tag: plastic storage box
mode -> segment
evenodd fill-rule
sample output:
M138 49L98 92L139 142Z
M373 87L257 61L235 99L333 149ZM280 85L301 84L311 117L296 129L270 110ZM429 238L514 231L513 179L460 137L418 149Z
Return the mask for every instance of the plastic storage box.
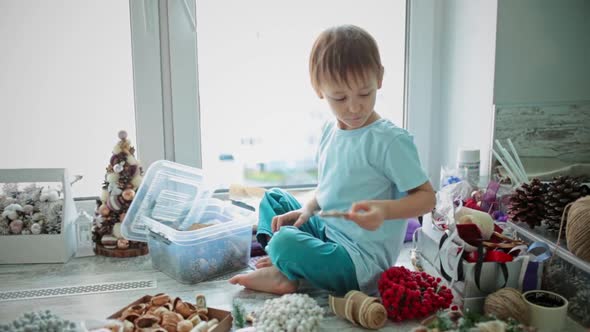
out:
M147 242L153 266L173 278L183 283L194 284L233 271L247 267L250 256L252 233L251 211L235 206L230 203L211 197L215 188L206 183L201 170L167 161L158 161L151 165L130 207L122 224L122 233L128 240Z

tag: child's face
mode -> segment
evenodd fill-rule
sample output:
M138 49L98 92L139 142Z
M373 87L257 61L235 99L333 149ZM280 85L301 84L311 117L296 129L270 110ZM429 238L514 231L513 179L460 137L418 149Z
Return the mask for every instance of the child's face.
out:
M375 121L374 110L377 90L381 88L382 80L382 73L378 74L371 72L365 78L351 79L348 85L344 82L326 82L321 85L319 93L320 98L325 98L337 120L340 129L347 130L361 128Z

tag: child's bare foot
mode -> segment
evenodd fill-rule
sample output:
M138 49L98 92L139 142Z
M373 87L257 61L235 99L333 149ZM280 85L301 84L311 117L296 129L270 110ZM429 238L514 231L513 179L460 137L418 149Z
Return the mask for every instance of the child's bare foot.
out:
M272 262L270 258L271 257L265 256L267 257L262 258L257 261L255 265L256 269L265 268L263 267L268 267L272 266Z
M239 284L247 288L254 290L276 294L281 295L296 292L299 282L290 280L284 275L274 266L271 266L258 269L252 272L245 274L241 274L233 277L228 281L233 284Z

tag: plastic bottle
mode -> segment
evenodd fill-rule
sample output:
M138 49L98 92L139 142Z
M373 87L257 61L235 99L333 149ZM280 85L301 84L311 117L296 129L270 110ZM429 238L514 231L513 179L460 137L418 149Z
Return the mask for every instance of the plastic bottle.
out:
M468 182L474 187L478 187L479 182L480 178L480 149L462 149L458 151L457 164L457 168L464 171L466 175Z

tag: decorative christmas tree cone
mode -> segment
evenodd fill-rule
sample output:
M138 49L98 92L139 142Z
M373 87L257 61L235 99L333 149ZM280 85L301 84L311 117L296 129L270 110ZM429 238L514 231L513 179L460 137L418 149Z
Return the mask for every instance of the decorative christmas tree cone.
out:
M384 306L380 302L378 298L370 297L359 291L351 291L346 294L344 298L329 296L329 306L336 316L346 319L356 325L360 325L365 328L372 329L379 329L384 326L387 320L387 313Z
M94 250L97 255L113 257L133 257L148 254L148 248L146 243L141 242L129 241L121 235L121 225L129 208L137 190L142 181L143 171L141 166L134 156L135 151L127 137L127 132L121 131L117 134L120 140L113 149L109 164L106 168L105 180L103 184L101 197L97 202L97 207L92 229L95 246Z

